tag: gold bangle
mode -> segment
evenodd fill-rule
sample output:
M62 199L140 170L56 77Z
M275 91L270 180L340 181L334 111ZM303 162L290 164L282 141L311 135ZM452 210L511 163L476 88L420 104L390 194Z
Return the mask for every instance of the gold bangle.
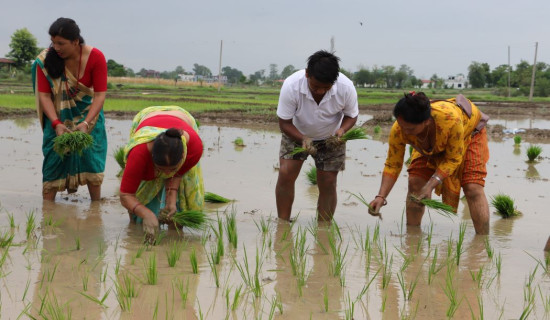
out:
M83 120L84 121L80 122L86 124L88 130L89 128L89 123L87 121Z

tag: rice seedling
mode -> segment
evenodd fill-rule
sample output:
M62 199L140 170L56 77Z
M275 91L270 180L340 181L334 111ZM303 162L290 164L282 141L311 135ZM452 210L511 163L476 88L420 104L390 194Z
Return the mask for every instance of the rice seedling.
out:
M187 298L188 300L189 286L189 278L187 278L187 281L185 285L182 279L177 278L173 280L173 285L177 290L180 296L180 299L182 304L182 308L186 309Z
M525 297L526 299L526 304L523 309L522 313L518 319L523 320L527 319L534 309L535 305L535 298L533 294L529 293L528 292L528 297ZM525 295L525 290L527 290L531 293L531 288L529 287L525 287L524 290L524 297Z
M514 142L515 145L519 145L520 144L522 140L521 136L517 135L516 134L513 138Z
M345 300L347 307L345 310L345 319L348 320L353 320L354 318L354 311L356 300L352 300L348 291L347 297Z
M50 294L49 290L42 298L41 306L38 314L45 319L53 319L57 320L72 319L72 310L69 304L69 301L63 304L62 304L57 300L57 296L54 294Z
M382 269L383 268L379 267L375 274L374 274L366 285L364 285L362 289L358 294L356 298L357 301L360 301L362 298L367 292L371 285L378 275Z
M31 211L27 213L26 218L27 216L26 225L26 236L28 240L33 234L36 227L36 218L34 212L35 211Z
M545 255L545 259L543 260L535 257L528 252L524 252L526 253L536 261L538 266L539 266L543 269L544 273L550 273L550 254Z
M245 145L242 137L237 137L233 142L235 146L242 147L246 146Z
M542 152L542 147L538 145L531 145L527 148L527 152L528 162L533 162L539 157Z
M139 247L136 251L135 258L140 259L142 255L145 250L146 250L147 246L143 245Z
M307 152L309 151L305 148L301 147L295 147L291 153L290 151L290 155L292 156L300 153Z
M543 295L540 285L538 286L540 297L541 297L541 301L543 305L545 312L546 315L550 314L550 295Z
M15 228L16 226L14 220L14 215L12 213L8 213L9 225L11 229Z
M500 252L497 257L496 255L495 258L495 265L497 270L497 274L500 275L502 266L502 258Z
M86 133L79 131L73 131L75 132L66 133L56 137L53 140L53 151L63 158L65 154L66 154L75 152L82 156L83 151L88 148L92 146L94 142L92 136Z
M233 201L220 195L210 192L205 192L204 199L205 202L216 203L227 203Z
M425 198L423 199L419 199L415 196L411 194L410 199L413 201L421 204L425 206L431 211L430 209L432 209L437 213L449 218L451 218L456 215L455 210L453 207L438 200Z
M326 282L323 288L323 301L324 311L327 312L328 312L329 308L329 304L328 289Z
M389 262L387 258L387 252L385 262L383 266L382 273L382 289L386 289L390 282L392 274L393 257L393 253L390 257Z
M312 165L308 171L306 171L306 176L308 180L311 185L317 185L317 168L313 166Z
M306 230L301 230L300 227L297 231L296 238L291 248L289 258L292 273L296 278L299 295L301 297L303 292L302 290L306 283L309 274L307 271L307 259L306 254L307 250L306 243Z
M427 240L428 248L428 252L431 251L431 246L433 235L433 222L431 222L427 234Z
M192 271L194 274L198 274L198 264L197 259L196 252L194 247L192 247L190 255L190 262L192 270Z
M239 285L241 286L235 288L233 299L231 305L231 311L235 311L237 309L241 299L240 300L241 296L242 285Z
M80 244L80 237L77 235L75 238L75 250L78 251L79 251L81 247Z
M89 277L89 276L88 272L85 272L82 276L81 280L82 282L83 291L86 292L88 287Z
M152 285L156 285L158 280L158 275L157 264L156 255L154 252L150 255L149 259L144 261L144 267L146 279L147 284Z
M438 268L437 264L438 258L438 249L439 248L435 247L433 255L432 260L428 269L428 284L431 285L435 276L445 265L446 264L441 264Z
M485 237L484 242L485 247L487 254L490 259L492 259L494 254L494 250L491 245L489 241L489 237Z
M238 270L245 285L250 288L256 298L261 297L261 285L260 274L263 263L263 260L260 256L256 247L255 269L254 274L251 274L248 261L247 255L246 248L243 247L244 255L244 259L242 265L233 258L234 263Z
M469 302L470 301L467 301L470 309L471 315L471 319L474 320L478 320L476 319L483 320L484 318L484 309L483 298L481 294L478 294L477 297L478 311L479 317L476 317L476 315Z
M215 258L216 260L216 256L213 252L209 255L207 255L207 257L214 279L216 287L219 288L220 286L219 276L218 271L216 267L217 264L219 264L219 260L216 264Z
M271 218L265 219L263 215L261 217L260 215L260 220L258 223L255 219L254 222L258 229L262 234L266 234L270 231L271 225Z
M514 200L509 196L502 193L500 193L491 198L491 205L496 209L496 213L503 218L508 218L517 216L522 214L517 210L514 204Z
M380 212L375 212L368 202L360 192L358 195L354 193L348 191L347 193L354 197L367 207L368 209L369 214L373 215L374 216L378 216L380 220L381 218L382 220L382 216Z
M27 281L21 301L25 301L27 293L28 293L28 290L30 286L30 283L31 279L29 278L28 277ZM1 308L0 306L0 310L1 312Z
M406 254L402 251L395 247L395 249L401 256L403 260L403 262L400 268L400 270L401 272L405 270L410 264L410 263L414 261L415 257L413 253L411 251L410 254Z
M175 266L177 262L180 258L182 252L180 243L176 241L173 241L171 246L170 247L170 248L166 253L168 261L168 265L171 267L175 267Z
M106 281L108 265L107 263L104 269L105 270L101 269L100 268L99 281L103 283Z
M104 308L108 308L107 307L104 303L105 301L108 297L110 293L111 289L110 287L100 299L96 297L90 295L83 292L79 292L79 294L80 294L89 300Z
M186 227L187 228L199 230L203 230L206 226L209 220L207 216L203 211L193 210L183 210L175 213L171 218L171 219L164 215L159 214L159 221L172 222L178 228Z
M481 288L482 286L483 266L477 271L479 272L475 272L471 270L470 269L470 274L472 278L472 280L476 283L478 288Z
M384 291L383 298L382 296L382 301L380 309L380 312L384 313L385 311L386 304L388 295L387 291Z
M230 215L226 215L225 221L226 221L225 227L228 241L232 244L233 248L236 249L237 247L238 242L238 238L236 220L236 211L234 210L233 209Z
M403 293L403 297L405 301L410 301L417 285L419 279L420 273L410 282L408 286L405 283L403 272L404 271L400 271L397 275L399 283Z
M0 236L0 248L9 248L12 244L15 234L10 230L1 233Z
M374 134L380 134L381 132L381 127L378 125L376 125L373 130Z
M48 268L45 273L47 281L51 283L53 280L60 262L62 261L60 260L59 260L54 264L53 269Z
M445 282L445 286L443 289L445 294L449 300L449 306L447 310L446 314L448 318L452 318L458 309L462 301L462 299L459 300L458 297L457 289L453 281L454 277L454 268L449 265Z
M467 223L463 222L460 224L459 231L459 237L456 243L456 245L455 258L457 266L459 265L461 256L464 252L463 244L464 242L464 237L466 228L466 224Z
M275 311L278 309L280 314L282 315L283 311L282 307L282 301L280 295L277 293L276 295L272 296L270 303L271 305L268 319L273 319L275 315Z

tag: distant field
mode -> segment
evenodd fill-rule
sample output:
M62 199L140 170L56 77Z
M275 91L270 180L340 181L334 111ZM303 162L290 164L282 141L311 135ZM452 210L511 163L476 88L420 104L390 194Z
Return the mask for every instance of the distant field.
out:
M104 107L106 111L138 111L145 107L155 105L180 105L191 111L234 110L251 110L262 112L275 109L277 105L280 87L235 86L231 87L226 86L219 89L213 86L200 86L179 82L176 87L174 81L153 79L137 79L131 82L129 79L109 78L109 84L108 95ZM31 83L2 79L0 83L0 107L12 109L21 109L34 108L35 103ZM527 97L520 97L510 98L494 95L490 89L472 90L474 89L459 90L425 89L425 93L431 98L436 99L450 98L461 92L474 102L478 101L497 102L527 102ZM358 88L358 98L360 106L365 106L383 104L393 104L410 89L386 89ZM534 102L550 102L550 98L534 98Z

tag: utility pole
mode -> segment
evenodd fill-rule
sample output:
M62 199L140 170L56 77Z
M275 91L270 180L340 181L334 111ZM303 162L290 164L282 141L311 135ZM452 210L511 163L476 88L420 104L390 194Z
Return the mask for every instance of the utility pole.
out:
M529 97L529 101L532 101L532 99L534 91L534 87L536 68L537 53L538 47L538 42L536 42L535 45L535 54L533 67L532 74L531 84Z
M510 89L511 91L510 84L510 75L511 71L510 62L510 46L508 46L508 90L507 95L509 99L510 97Z
M334 53L335 51L335 38L336 37L332 36L330 42L330 53Z
M222 56L223 40L221 40L220 44L220 48L219 65L218 82L218 94L221 90L221 70L222 60Z

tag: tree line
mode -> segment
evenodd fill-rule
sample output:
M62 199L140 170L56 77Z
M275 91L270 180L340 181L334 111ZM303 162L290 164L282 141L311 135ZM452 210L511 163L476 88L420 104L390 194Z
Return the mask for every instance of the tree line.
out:
M468 67L468 71L466 87L477 88L492 88L496 95L528 96L530 89L533 65L523 60L515 66L501 65L491 70L488 63L474 61ZM377 88L421 88L424 82L415 76L413 70L408 66L404 64L398 67L387 65L379 66L375 65L370 68L360 67L358 71L340 70L358 86ZM228 84L271 85L279 84L287 77L298 70L292 65L287 65L280 72L277 64L271 63L267 71L262 69L246 76L239 69L228 66L222 68L221 75L226 77ZM112 59L107 60L108 75L115 77L151 77L167 79L178 79L180 75L194 75L204 79L215 77L211 70L206 66L195 63L192 70L187 71L181 66L177 66L174 70L161 72L143 68L136 72ZM15 69L25 72L30 72L30 64L42 49L37 46L37 39L24 27L15 31L11 37L10 50L5 56L13 60ZM536 65L536 73L534 95L544 97L550 96L550 65L539 61ZM429 80L429 88L445 88L445 80L434 73ZM9 76L5 68L0 67L0 78Z

